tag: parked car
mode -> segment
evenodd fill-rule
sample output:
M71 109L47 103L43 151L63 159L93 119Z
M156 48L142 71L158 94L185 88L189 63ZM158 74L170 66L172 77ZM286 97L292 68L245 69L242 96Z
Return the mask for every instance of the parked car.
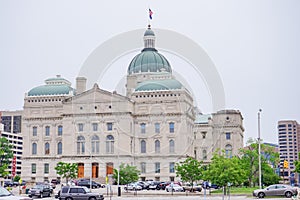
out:
M177 184L172 183L166 186L166 191L169 192L173 192L171 191L176 192L183 192L184 191L183 187Z
M0 186L0 200L32 200L32 198L27 197L17 196L13 195L13 194L3 187Z
M284 196L288 198L290 198L294 195L296 195L298 194L297 190L298 189L291 186L282 184L273 184L275 185L271 185L263 189L258 189L253 191L253 196L260 198L264 198L266 196Z
M51 183L56 185L61 183L60 182L58 179L53 179L52 178Z
M186 191L192 192L196 191L201 192L202 191L202 187L199 185L195 184L191 185L190 183L186 183L182 186L185 192Z
M13 186L13 182L11 181L4 181L4 185L2 186L7 187L12 187Z
M90 182L90 180L81 180L77 182L77 185L80 186L84 186L88 188L90 188L92 185L92 188L100 188L104 186L104 185L102 186L101 184L94 181Z
M158 185L157 189L160 190L165 190L166 187L168 183L166 182L160 182Z
M142 187L136 183L132 183L125 185L124 189L127 191L128 190L142 190Z
M91 192L90 191L87 187L79 186L63 186L59 195L59 199L62 200L76 199L83 200L104 200L104 196L103 195L99 193L95 193Z
M148 188L149 189L154 190L158 189L158 185L161 183L157 181L153 181L153 183L152 181Z
M136 182L136 183L141 186L143 190L146 189L150 188L149 187L149 183L143 181L140 181Z
M45 185L39 184L40 185L35 185L33 188L29 189L28 194L29 197L37 196L41 198L45 197L47 197L45 196L50 197L52 192L50 187L49 185Z

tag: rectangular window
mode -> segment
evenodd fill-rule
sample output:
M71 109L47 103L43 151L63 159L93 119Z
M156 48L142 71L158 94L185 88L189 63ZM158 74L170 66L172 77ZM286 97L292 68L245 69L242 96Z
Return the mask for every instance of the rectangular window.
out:
M31 168L32 174L36 174L36 164L34 162L31 166Z
M32 131L33 130L32 134L33 132L33 136L37 136L37 127L35 127L37 126L33 127Z
M22 119L21 121L21 116L13 116L13 133L21 133L21 123Z
M227 132L226 135L226 140L230 140L231 138L231 133Z
M146 173L146 164L147 163L143 162L141 164L141 173Z
M45 134L46 136L50 136L50 126L46 126L45 129Z
M144 123L140 124L140 126L142 135L143 134L147 133L146 132L146 125L147 124Z
M173 162L172 161L169 165L169 172L171 173L175 173L175 163Z
M93 131L98 131L98 124L97 123L93 123L92 125L93 129Z
M63 131L63 127L61 126L62 125L58 126L58 135L61 136Z
M2 123L4 126L4 132L9 132L10 134L11 130L11 126L12 118L11 116L3 116L1 117L2 119Z
M160 173L160 164L161 163L157 162L155 164L155 173Z
M45 174L49 174L49 165L50 164L46 163L44 165L44 172Z
M113 127L113 123L107 123L107 131L112 131Z
M169 131L170 133L174 133L174 124L175 123L171 122L169 124Z
M83 123L79 123L78 126L78 131L81 132L83 131L84 125Z
M155 133L160 133L160 123L155 123Z

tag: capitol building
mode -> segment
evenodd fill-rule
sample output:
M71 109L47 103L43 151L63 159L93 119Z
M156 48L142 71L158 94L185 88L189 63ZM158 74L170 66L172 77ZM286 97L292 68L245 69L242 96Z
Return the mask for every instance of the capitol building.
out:
M173 75L171 66L166 57L159 53L155 47L155 34L149 25L144 34L144 48L129 63L123 64L127 67L126 92L125 96L114 91L107 91L99 87L96 82L92 88L87 88L87 77L77 77L75 88L70 82L59 75L45 80L45 84L31 89L25 94L22 120L23 150L21 176L23 180L40 182L50 180L54 178L60 178L54 169L59 161L78 164L78 178L91 177L96 180L103 181L106 176L111 177L114 169L118 169L121 163L136 166L140 173L140 180L174 181L180 178L176 177L175 164L189 157L193 157L205 164L210 162L214 152L218 150L224 150L227 156L237 155L243 144L244 131L242 114L237 110L222 110L209 114L202 115L194 105L195 100L188 89Z

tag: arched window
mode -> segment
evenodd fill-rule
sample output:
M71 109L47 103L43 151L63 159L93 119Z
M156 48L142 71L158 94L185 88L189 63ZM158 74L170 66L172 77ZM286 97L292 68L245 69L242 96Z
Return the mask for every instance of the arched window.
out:
M62 154L62 142L58 142L57 145L57 154L60 155Z
M227 158L231 158L232 156L232 146L229 144L228 143L225 147L225 154Z
M145 140L142 140L140 144L141 146L141 153L146 153L146 144Z
M202 158L203 160L207 160L207 152L208 151L204 150L202 152Z
M160 153L160 142L161 141L157 140L155 142L155 153Z
M47 141L45 144L45 155L49 155L50 153L50 145Z
M112 135L108 135L106 138L106 153L110 153L110 154L114 153L114 137Z
M96 135L94 135L91 140L92 152L93 153L99 153L99 137Z
M37 144L36 143L32 143L32 155L36 155L37 153Z
M77 152L78 154L82 154L85 153L85 138L82 136L78 136L77 139Z
M174 153L175 151L175 144L174 140L170 140L169 143L169 153Z

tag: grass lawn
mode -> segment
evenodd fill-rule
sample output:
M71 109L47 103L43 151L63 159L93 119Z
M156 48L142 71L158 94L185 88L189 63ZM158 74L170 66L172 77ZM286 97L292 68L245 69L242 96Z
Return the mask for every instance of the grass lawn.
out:
M230 194L237 194L252 195L252 192L256 189L258 189L258 187L230 187ZM220 189L211 191L212 194L221 194L223 193L222 188Z

